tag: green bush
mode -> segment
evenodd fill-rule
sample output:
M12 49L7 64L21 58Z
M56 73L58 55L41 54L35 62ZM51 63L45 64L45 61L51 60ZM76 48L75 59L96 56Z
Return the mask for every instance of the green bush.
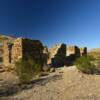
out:
M31 81L32 78L40 72L40 65L32 60L33 59L26 60L28 61L24 60L21 59L15 63L16 69L15 70L17 74L17 75L19 78L21 83L26 83L30 81Z
M94 63L96 66L96 73L99 74L100 74L100 59L96 59Z
M83 56L79 58L75 61L75 64L78 70L79 70L84 73L91 74L95 73L96 68L93 62L94 60L95 59L91 56Z

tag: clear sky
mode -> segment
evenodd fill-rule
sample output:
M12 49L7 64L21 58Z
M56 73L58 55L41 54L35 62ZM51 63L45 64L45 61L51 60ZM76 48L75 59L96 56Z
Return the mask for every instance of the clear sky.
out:
M48 46L52 46L53 44L58 43L74 44L80 46L86 46L89 48L91 48L100 47L100 4L100 0L0 0L0 32L4 34L10 34L18 36L22 36L41 40L44 44Z

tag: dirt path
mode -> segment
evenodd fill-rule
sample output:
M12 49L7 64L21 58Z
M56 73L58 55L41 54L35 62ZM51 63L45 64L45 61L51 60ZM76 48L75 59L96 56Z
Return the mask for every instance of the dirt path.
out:
M16 92L12 94L3 96L1 94L0 100L100 100L100 75L86 75L81 73L77 71L77 70L74 66L72 67L67 67L69 68L63 67L59 69L54 73L53 73L47 77L45 77L38 81L32 83Z

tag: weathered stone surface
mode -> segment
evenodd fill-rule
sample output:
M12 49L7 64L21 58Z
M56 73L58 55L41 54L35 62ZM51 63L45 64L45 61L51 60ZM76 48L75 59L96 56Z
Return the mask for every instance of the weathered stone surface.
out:
M4 54L3 60L4 58L4 65L7 66L10 64L14 64L14 62L21 58L23 59L27 59L26 60L30 58L34 60L35 61L36 61L42 65L45 61L45 59L48 59L44 57L44 54L46 55L44 52L43 54L44 47L40 41L36 40L25 39L21 38L18 38L14 40L13 43L10 43L7 41L5 42L4 47L4 52L3 56ZM11 47L9 47L9 43L11 45Z
M66 51L67 51L66 55L67 53L67 56L73 55L78 56L80 56L80 49L76 46L69 46L71 45L67 46Z
M87 47L82 47L84 48L80 48L80 55L82 56L87 55Z
M11 42L10 40L6 40L5 42L4 40L3 49L3 65L6 66L10 66L10 65L12 61L12 48L13 44L11 39Z
M79 57L80 57L80 50L77 46L73 46L69 45L68 47L67 45L66 52L67 52L66 55L67 53L66 57L66 61L65 65L73 65L74 61Z
M64 62L66 55L66 45L64 44L59 44L57 45L56 45L53 47L49 49L50 55L48 60L48 64L52 64L54 66L58 66L59 65L60 66L64 64Z
M79 47L75 46L70 46L72 45L66 46L66 44L59 44L57 45L56 45L49 49L49 53L50 53L48 61L48 64L51 64L53 66L57 66L55 67L59 66L57 67L65 65L69 65L73 64L73 63L75 60L76 59L79 57L87 54L87 48L80 49Z
M17 38L13 43L12 50L12 61L13 63L19 59L22 58L23 55L22 50L22 39L21 38Z
M45 63L45 65L49 64L49 65L58 67L61 66L66 65L71 63L72 64L78 56L79 57L85 55L87 55L87 49L86 47L82 48L80 48L76 46L69 46L71 45L67 46L66 44L58 44L49 49L45 46L43 46L43 44L38 40L34 40L22 38L7 38L6 40L4 39L2 43L2 48L0 48L0 52L2 55L0 56L3 56L3 62L4 66L14 65L14 62L21 58L23 59L27 59L31 58L36 61L40 63L42 67Z

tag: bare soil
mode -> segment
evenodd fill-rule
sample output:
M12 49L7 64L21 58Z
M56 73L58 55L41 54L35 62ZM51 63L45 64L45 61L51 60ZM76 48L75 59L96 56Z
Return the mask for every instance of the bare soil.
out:
M2 73L0 73L0 100L100 100L100 75L91 75L83 74L77 70L75 66L70 66L72 67L66 67L58 68L56 71L56 72L50 74L50 75L42 77L39 79L33 81L27 84L22 85L18 84L18 78L11 73L6 72Z

